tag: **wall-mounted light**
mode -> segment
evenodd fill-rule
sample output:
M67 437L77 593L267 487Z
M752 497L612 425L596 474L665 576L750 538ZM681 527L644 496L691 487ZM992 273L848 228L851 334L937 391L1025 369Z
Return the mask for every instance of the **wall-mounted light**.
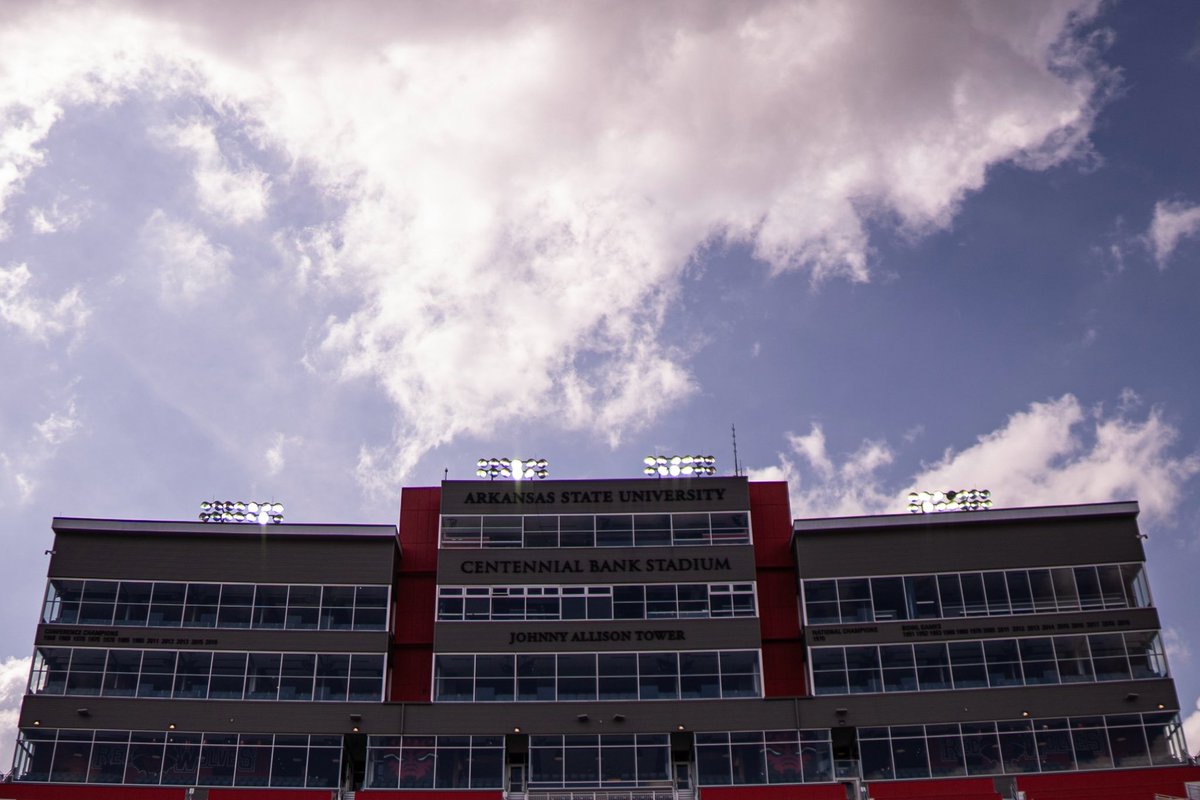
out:
M90 711L87 707L76 708L77 715L81 717L90 717Z
M625 721L626 719L625 715L621 714L615 714L612 719L615 723L616 722L620 723Z
M586 714L579 714L577 717L577 721L581 723L587 723L589 720L589 715L585 713Z

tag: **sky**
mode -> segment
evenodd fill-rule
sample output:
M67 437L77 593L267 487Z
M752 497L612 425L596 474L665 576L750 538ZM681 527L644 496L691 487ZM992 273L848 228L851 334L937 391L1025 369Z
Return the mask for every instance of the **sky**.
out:
M0 771L6 770L44 585L52 516L193 520L203 499L279 500L291 522L395 522L401 487L472 477L477 457L546 457L552 478L637 477L645 454L713 453L724 475L739 467L754 479L788 479L795 518L903 512L909 489L989 488L1000 507L1137 499L1151 580L1193 753L1200 750L1200 327L1200 6L1184 0L1127 1L497 2L68 2L0 0L0 702Z

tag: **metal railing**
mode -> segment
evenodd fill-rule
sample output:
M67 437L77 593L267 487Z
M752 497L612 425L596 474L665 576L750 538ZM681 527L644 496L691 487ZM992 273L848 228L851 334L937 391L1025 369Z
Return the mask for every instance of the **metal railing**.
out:
M679 796L675 790L670 788L628 788L626 789L527 789L524 795L527 800L675 800ZM693 793L688 791L688 796Z

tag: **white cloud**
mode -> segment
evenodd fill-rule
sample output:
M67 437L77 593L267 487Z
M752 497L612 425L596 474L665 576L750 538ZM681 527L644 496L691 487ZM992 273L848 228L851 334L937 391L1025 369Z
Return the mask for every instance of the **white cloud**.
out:
M162 298L169 303L195 300L205 293L218 288L228 282L231 277L232 256L226 248L212 243L202 230L184 221L172 219L160 209L152 213L141 229L140 240L146 256L159 279Z
M1183 483L1200 473L1200 454L1172 455L1178 431L1163 419L1160 409L1151 409L1144 420L1131 420L1122 414L1106 415L1100 407L1087 412L1073 395L1033 404L1026 410L1013 414L1000 429L979 437L977 443L958 452L948 447L939 462L923 467L900 491L887 487L880 470L896 459L886 442L866 442L839 463L827 452L823 430L815 425L807 436L788 435L790 452L780 455L780 464L767 472L751 470L751 476L786 477L792 485L792 510L797 516L813 517L902 512L906 493L914 489L990 488L997 506L1027 506L1134 499L1149 518L1168 518L1181 500Z
M1155 204L1154 215L1146 237L1153 251L1157 263L1160 269L1165 269L1169 260L1181 240L1193 237L1200 233L1200 205L1192 205L1176 201L1161 201Z
M1162 632L1163 643L1169 664L1176 670L1191 662L1191 651L1189 645L1176 628L1165 628Z
M389 485L429 449L463 434L486 435L505 422L535 417L615 442L695 390L686 353L663 344L663 320L692 254L715 240L744 244L775 271L806 269L814 279L871 279L870 224L895 224L910 236L947 227L966 195L983 187L989 168L1007 162L1038 170L1086 153L1091 122L1111 80L1080 25L1095 13L1094 0L937 6L937 13L915 13L905 4L764 1L746 4L503 4L476 6L345 3L332 18L319 3L241 8L115 3L96 9L31 4L0 32L0 105L28 122L0 152L0 204L42 160L46 132L73 104L105 102L128 95L200 96L216 121L177 127L175 140L195 155L200 209L232 222L262 218L268 184L261 166L232 162L223 132L231 127L292 167L271 185L298 176L319 186L339 212L300 231L278 231L277 242L294 242L302 290L347 299L305 362L330 375L376 382L398 410L393 445L364 451L359 470L366 484ZM174 229L182 258L162 261L165 288L193 295L228 276L228 255L193 230Z
M34 207L29 210L29 220L31 228L35 233L42 235L73 230L77 228L90 212L92 204L85 202L73 202L61 195L47 207Z
M265 453L267 476L272 477L278 475L286 466L285 449L297 446L303 443L303 438L298 436L288 436L282 433L276 433L271 439L271 443Z
M220 147L213 125L198 121L193 121L187 124L172 126L159 131L159 136L173 145L191 152L197 162L193 174L200 207L216 219L236 225L264 218L269 201L269 182L265 173L253 167L234 169Z
M34 296L30 290L33 275L26 264L20 263L7 268L0 267L0 320L14 327L26 337L45 344L53 337L80 331L86 323L90 312L77 286L69 290L56 300L51 301Z
M77 416L75 400L71 399L62 413L54 412L42 422L36 424L35 428L40 436L51 446L58 446L71 438L79 431L81 424Z
M1196 704L1197 710L1184 718L1182 726L1190 755L1200 755L1200 698L1198 698Z
M63 402L60 410L51 411L43 420L34 423L28 434L12 442L0 442L0 509L12 506L23 506L31 501L37 489L40 477L52 462L60 447L79 433L83 427L79 418L74 397L69 397Z
M31 657L9 657L0 662L0 772L6 772L11 767L7 759L12 755L15 745L15 736L20 704L27 684L31 662Z

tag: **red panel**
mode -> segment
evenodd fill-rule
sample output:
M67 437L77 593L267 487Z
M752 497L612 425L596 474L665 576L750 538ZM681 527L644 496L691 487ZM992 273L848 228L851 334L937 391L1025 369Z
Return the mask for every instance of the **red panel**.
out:
M432 676L432 645L416 647L394 646L392 651L393 669L392 689L389 698L393 702L431 702L430 691Z
M958 800L1001 800L1002 796L995 791L992 778L978 778L974 779L942 779L927 781L869 782L870 796L875 800L944 800L949 797Z
M703 787L702 796L704 800L845 800L846 796L844 788L838 784L818 784L812 785L717 787Z
M797 640L801 634L795 574L790 567L785 570L761 568L757 570L759 611L762 637L766 640Z
M791 569L793 564L790 549L792 522L786 482L751 482L748 486L756 563L759 568L770 567Z
M436 605L436 576L432 574L400 574L397 586L398 609L393 640L398 645L431 645L433 640Z
M805 696L804 656L797 599L797 584L790 544L792 532L792 522L786 482L751 482L749 488L754 544L761 634L763 641L764 692L767 697Z
M1152 800L1156 794L1180 797L1186 796L1185 782L1200 781L1200 767L1166 768L1067 773L1056 775L1034 775L1017 777L1018 788L1026 792L1028 800Z
M396 582L396 619L392 649L392 689L389 696L390 701L429 702L432 671L432 649L436 603L436 574L438 550L440 503L440 487L402 489L399 527L402 552Z
M764 642L762 648L764 683L764 693L766 697L782 697L803 696L807 694L804 660L804 649L801 641L790 641L788 642Z
M401 573L416 572L436 572L439 517L440 511L440 488L436 487L402 488L401 505L399 519L400 538L403 552L400 568Z

